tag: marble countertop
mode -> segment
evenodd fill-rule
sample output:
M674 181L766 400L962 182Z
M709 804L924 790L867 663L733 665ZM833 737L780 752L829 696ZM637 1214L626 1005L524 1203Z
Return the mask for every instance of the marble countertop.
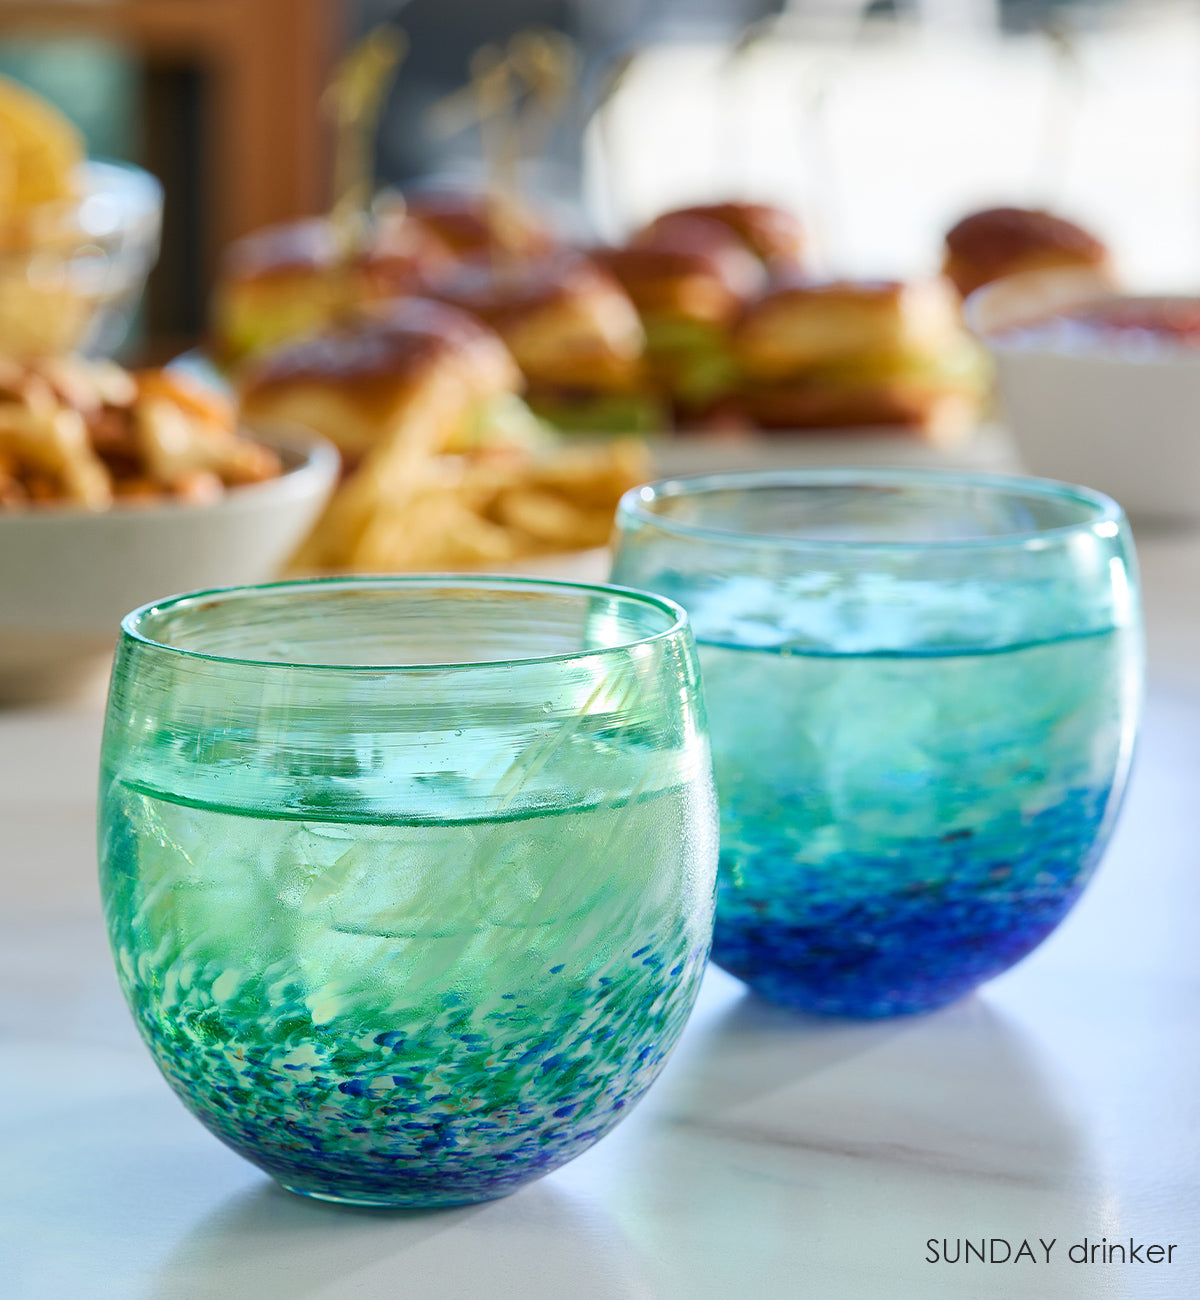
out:
M136 1036L111 971L95 883L93 812L100 701L0 712L0 1295L7 1300L204 1300L208 1297L415 1300L461 1296L641 1300L811 1296L823 1299L1200 1297L1200 580L1200 536L1139 536L1150 637L1151 686L1139 754L1123 817L1104 865L1077 909L1041 949L978 995L938 1015L880 1023L825 1022L781 1012L746 996L738 982L712 969L695 1015L663 1078L625 1123L575 1163L502 1202L435 1212L358 1211L310 1202L283 1192L208 1135L171 1095ZM1069 1252L1086 1242L1174 1246L1171 1262L1071 1262ZM1005 1262L943 1262L941 1242L959 1239L1023 1257Z

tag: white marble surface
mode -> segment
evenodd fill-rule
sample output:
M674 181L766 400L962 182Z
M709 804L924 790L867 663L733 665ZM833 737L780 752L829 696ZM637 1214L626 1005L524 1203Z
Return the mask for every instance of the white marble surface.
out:
M7 1300L205 1300L209 1297L420 1300L460 1296L639 1300L809 1296L824 1300L1016 1297L1200 1297L1200 537L1140 537L1151 642L1151 690L1136 773L1109 857L1077 910L1038 952L973 998L939 1015L880 1024L825 1022L788 1015L746 997L733 979L712 971L699 1008L663 1079L626 1123L574 1164L500 1203L431 1213L349 1211L289 1196L215 1141L175 1101L134 1034L110 967L94 880L93 795L100 703L0 712L0 1296ZM1055 1241L1050 1264L927 1263L927 1240L957 1237ZM1173 1264L1070 1264L1068 1246L1101 1238L1176 1245Z

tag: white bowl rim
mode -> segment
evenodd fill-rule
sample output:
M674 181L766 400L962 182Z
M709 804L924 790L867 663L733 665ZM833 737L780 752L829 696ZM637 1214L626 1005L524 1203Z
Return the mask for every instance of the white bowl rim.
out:
M1051 357L1070 362L1113 363L1143 367L1163 366L1186 369L1200 364L1200 348L1168 345L1151 353L1134 352L1116 342L1100 339L1089 345L1060 346L1043 344L1024 336L1021 325L1003 325L993 328L984 327L980 319L991 299L1002 294L1011 294L1024 281L1033 286L1041 272L1029 272L984 284L969 295L963 305L964 321L975 338L990 351L1000 354ZM1089 289L1086 281L1079 280L1080 296L1060 306L1049 305L1028 319L1029 328L1073 308L1119 302L1150 306L1190 302L1200 308L1200 293L1130 293L1110 284L1094 281Z

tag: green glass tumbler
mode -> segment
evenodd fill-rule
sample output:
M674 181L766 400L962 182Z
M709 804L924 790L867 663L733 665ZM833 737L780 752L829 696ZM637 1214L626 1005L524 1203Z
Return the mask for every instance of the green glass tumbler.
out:
M715 795L692 637L683 611L667 600L617 588L498 578L376 578L309 581L185 595L140 609L123 620L102 747L99 836L102 895L119 979L141 1034L173 1090L213 1133L291 1190L338 1201L396 1207L465 1203L499 1197L571 1159L605 1134L652 1083L681 1032L698 990L711 938L717 845Z

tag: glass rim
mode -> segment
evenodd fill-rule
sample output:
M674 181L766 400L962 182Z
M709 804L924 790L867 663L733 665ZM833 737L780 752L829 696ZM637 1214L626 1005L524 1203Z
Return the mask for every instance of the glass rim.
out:
M841 466L833 467L732 471L672 476L630 489L623 494L617 508L617 523L629 517L677 537L748 547L838 552L997 549L1038 543L1106 528L1115 536L1126 515L1117 501L1098 490L1057 480L1024 475L918 469ZM764 532L749 532L678 521L653 510L650 503L676 498L695 498L719 491L822 486L912 486L977 488L1079 503L1093 509L1092 517L1061 525L981 537L925 540L810 537Z
M518 575L416 573L379 575L363 574L291 579L193 590L148 602L127 613L120 622L122 636L153 650L205 663L260 669L306 670L344 674L394 675L561 663L592 658L673 639L691 627L686 610L674 600L653 593L616 584L582 582ZM202 601L289 590L326 590L339 587L403 589L513 590L525 588L537 591L615 595L666 614L671 620L666 628L608 646L514 658L396 664L310 662L243 657L185 648L155 639L138 626L143 620L194 601Z

